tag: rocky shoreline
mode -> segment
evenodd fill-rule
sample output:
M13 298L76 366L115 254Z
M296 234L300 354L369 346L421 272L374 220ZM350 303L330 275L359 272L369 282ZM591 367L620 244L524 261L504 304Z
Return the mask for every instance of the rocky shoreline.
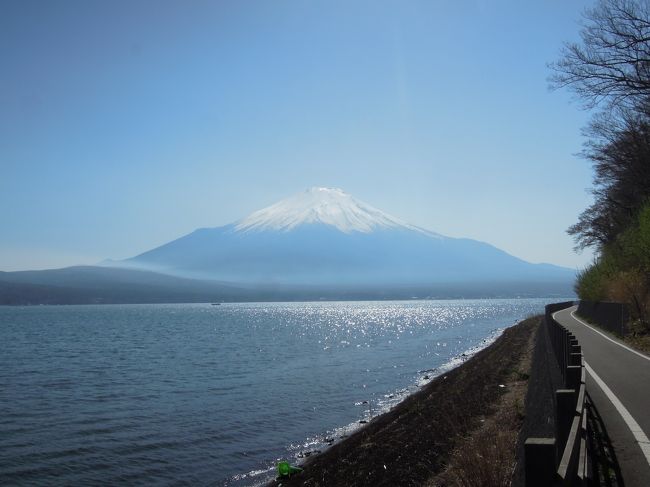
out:
M362 428L341 442L334 444L324 452L310 457L302 466L304 471L289 478L273 481L270 486L305 486L430 485L453 485L455 464L462 464L462 447L476 449L467 443L474 433L485 435L486 424L494 423L494 418L502 415L501 422L508 421L515 433L508 438L511 449L501 463L507 471L504 475L511 476L515 461L517 432L523 415L523 403L529 371L534 336L539 324L539 318L529 318L508 329L492 344L456 368L441 375L386 413L375 418Z

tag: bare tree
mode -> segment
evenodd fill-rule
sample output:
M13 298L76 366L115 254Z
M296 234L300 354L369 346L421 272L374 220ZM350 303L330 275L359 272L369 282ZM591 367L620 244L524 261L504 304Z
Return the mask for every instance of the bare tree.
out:
M595 247L600 250L614 241L633 220L650 195L650 0L599 0L595 7L585 11L580 43L565 43L560 60L550 65L553 72L550 78L551 86L556 88L569 87L588 109L598 106L604 109L595 115L585 131L588 138L583 155L592 162L595 172L593 193L595 202L581 214L578 222L567 230L574 238L578 248Z
M608 117L596 117L586 132L589 137L583 155L592 162L594 169L594 187L592 191L595 202L581 213L578 222L569 228L568 233L574 236L578 249L592 246L601 249L606 245L612 243L631 223L635 218L637 213L650 197L650 113L639 110L633 114L629 111L622 111L620 116L614 120Z
M585 20L581 34L582 43L565 43L560 61L549 65L554 72L550 79L553 88L570 87L584 103L586 108L592 108L603 103L610 109L637 108L639 103L645 102L650 94L650 2L646 0L601 0L595 8L587 10L584 16Z

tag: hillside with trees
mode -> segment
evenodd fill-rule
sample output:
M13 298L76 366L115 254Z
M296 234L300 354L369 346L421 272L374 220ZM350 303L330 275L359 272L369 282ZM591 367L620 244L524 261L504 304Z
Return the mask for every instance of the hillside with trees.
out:
M585 13L580 43L566 44L559 60L552 65L551 85L555 88L567 87L573 91L586 109L595 109L595 114L585 132L587 139L583 153L594 169L593 204L584 210L577 221L568 231L575 239L577 249L594 248L597 256L593 264L578 274L575 288L579 298L596 301L621 301L629 304L632 317L646 333L650 331L650 33L650 2L646 0L603 0Z

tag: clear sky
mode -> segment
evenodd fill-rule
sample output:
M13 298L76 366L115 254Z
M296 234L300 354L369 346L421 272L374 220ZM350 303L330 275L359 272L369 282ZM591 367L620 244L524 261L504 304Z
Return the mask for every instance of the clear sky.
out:
M591 253L575 254L566 230L590 202L591 168L577 155L582 145L581 129L589 118L566 92L549 92L547 63L557 59L563 42L578 39L580 13L593 2L557 0L297 1L53 1L3 0L0 9L0 271L47 268L130 257L201 227L221 226L311 186L335 186L388 213L441 234L483 240L526 260L580 268L591 260Z

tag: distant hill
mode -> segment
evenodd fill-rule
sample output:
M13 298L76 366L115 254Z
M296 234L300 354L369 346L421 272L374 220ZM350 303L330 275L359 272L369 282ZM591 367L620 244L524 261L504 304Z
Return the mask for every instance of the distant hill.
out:
M179 303L275 301L364 300L409 299L456 299L553 296L564 297L573 293L564 285L551 286L547 283L514 282L504 283L471 283L418 286L277 286L238 287L202 280L185 279L146 271L87 266L80 266L51 270L10 272L0 272L0 305L82 304Z
M240 299L250 292L219 283L186 279L140 270L87 266L77 266L60 269L35 271L0 272L0 304L22 305L31 304L80 304L103 303L153 303L176 302L205 302Z

